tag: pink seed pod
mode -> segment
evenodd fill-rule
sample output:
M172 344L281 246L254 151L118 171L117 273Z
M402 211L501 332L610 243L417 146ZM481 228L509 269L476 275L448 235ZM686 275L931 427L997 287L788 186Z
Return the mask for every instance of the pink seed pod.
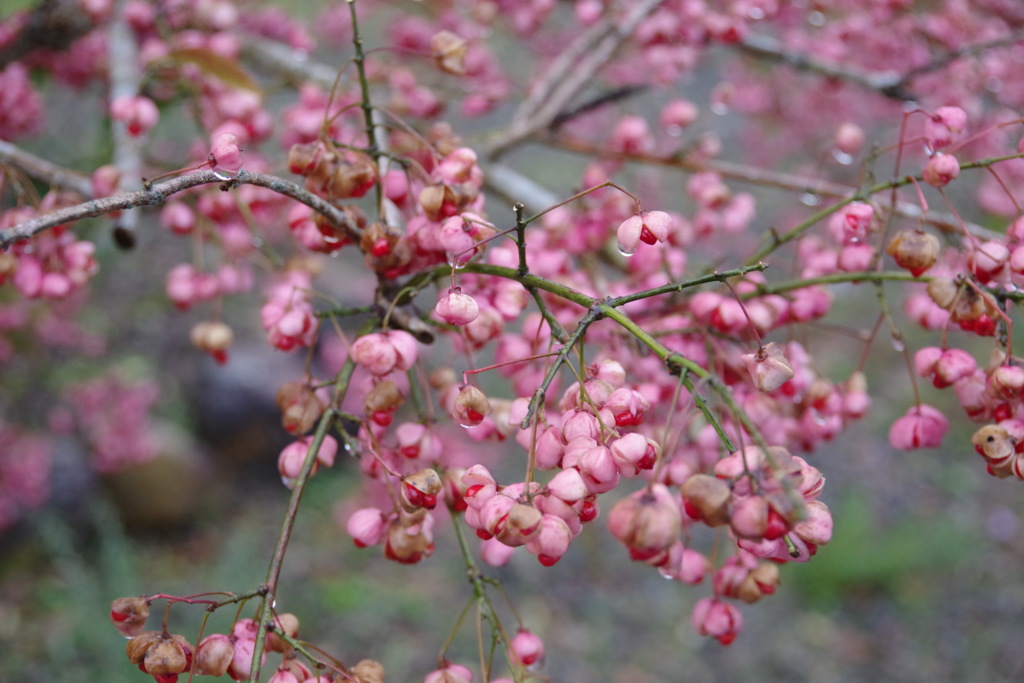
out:
M889 432L889 442L895 448L902 450L910 450L920 448L934 448L940 446L942 439L949 428L948 421L940 411L928 405L923 404L910 408L904 416L895 421Z
M937 109L931 117L925 122L923 136L927 145L933 150L937 150L949 146L953 140L957 136L964 130L967 120L967 114L962 108L953 106L945 106Z
M513 661L527 668L539 668L543 661L545 653L543 641L536 635L526 629L520 629L511 642L509 651Z
M706 635L716 638L722 645L729 645L734 641L743 625L742 615L735 606L720 599L708 597L697 602L693 609L691 621L696 632L701 635Z
M1024 392L1024 368L1013 365L1001 365L990 372L986 384L989 390L997 396L1010 399L1019 398Z
M552 566L557 563L567 550L573 536L567 523L559 517L545 513L542 518L539 532L530 539L526 545L527 550L537 556L540 563L545 566Z
M645 559L672 546L678 540L681 529L681 515L679 507L669 490L663 484L656 484L647 489L643 489L618 502L609 513L608 522L609 529L613 536L629 548L634 559Z
M834 142L836 150L846 155L851 156L855 155L860 152L863 147L866 138L863 130L860 126L847 122L840 125L837 129Z
M681 487L685 511L691 518L703 521L710 526L721 526L729 521L729 505L732 495L729 485L726 481L706 474L696 474L687 479Z
M423 683L473 683L473 674L471 670L462 665L445 662L442 667L431 672L425 677Z
M479 306L473 297L462 292L461 288L456 286L449 289L439 300L435 307L435 312L448 323L458 326L465 325L475 320L479 314Z
M944 187L959 176L960 170L960 166L955 156L948 154L939 153L932 156L927 163L921 177L926 183L935 187Z
M122 597L114 600L111 605L111 621L120 633L130 638L142 633L150 612L148 599L141 597Z
M485 394L477 387L470 385L465 385L460 388L454 400L450 413L457 423L465 427L471 428L480 425L491 412L491 406Z
M201 675L220 676L226 673L231 664L234 657L234 646L230 637L224 634L212 634L202 639L197 648L195 673Z
M609 449L621 475L628 478L638 475L642 471L649 470L653 468L660 453L660 446L655 442L636 432L632 432L609 443Z
M232 177L240 171L242 166L241 152L237 136L228 132L220 132L213 138L208 160L210 167L216 172L222 173Z
M379 544L383 539L388 527L388 522L382 511L376 508L370 507L356 510L349 518L346 524L346 531L351 536L356 547L363 548Z
M354 362L370 371L373 375L382 376L396 370L405 371L412 367L417 358L417 344L412 335L401 330L389 330L384 332L367 334L356 340L351 347L351 356Z
M672 220L670 215L662 211L645 211L638 215L632 216L624 221L617 229L617 238L618 250L624 255L628 256L634 254L640 242L651 245L667 240L672 226Z
M678 135L682 130L695 122L699 115L699 110L695 104L688 100L677 99L669 102L661 109L659 120L661 125L670 135Z
M129 96L117 98L110 103L110 115L114 120L122 122L126 127L128 134L133 137L141 136L150 130L159 121L159 111L154 102L146 96Z
M937 260L941 250L940 243L934 235L920 230L905 230L896 234L888 244L886 251L900 267L906 269L913 275L917 277L934 265Z
M780 347L775 342L770 342L755 353L745 354L741 357L753 380L755 387L760 391L767 393L774 391L794 377L794 369Z
M419 508L433 509L437 503L437 497L441 492L443 487L440 476L433 468L426 468L404 478L400 491L400 501L404 509L408 512L413 512Z

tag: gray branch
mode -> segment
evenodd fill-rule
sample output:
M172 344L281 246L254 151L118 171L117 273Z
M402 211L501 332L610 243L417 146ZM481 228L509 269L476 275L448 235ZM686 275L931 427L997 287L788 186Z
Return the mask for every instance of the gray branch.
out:
M173 195L196 186L221 183L222 189L227 190L236 185L247 184L263 187L301 202L326 218L332 226L344 231L347 237L357 243L360 238L360 231L339 208L290 181L271 175L241 170L235 179L226 181L211 170L203 170L156 184L146 189L88 201L39 216L5 230L0 230L0 248L5 249L13 243L54 227L86 218L100 216L137 207L160 205Z

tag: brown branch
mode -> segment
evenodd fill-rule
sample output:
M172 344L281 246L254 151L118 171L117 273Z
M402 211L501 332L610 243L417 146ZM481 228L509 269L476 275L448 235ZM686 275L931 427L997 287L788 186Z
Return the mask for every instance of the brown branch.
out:
M660 4L662 0L639 0L620 18L608 16L585 33L576 41L553 63L538 90L520 107L504 134L488 146L484 156L496 158L519 143L549 126L561 112L569 108L571 102L593 79L596 74L613 56L623 42L628 39L642 20Z
M764 169L745 164L713 159L695 159L682 155L660 156L618 152L584 142L557 137L548 137L543 139L544 144L574 153L619 161L669 167L689 172L713 171L724 178L764 187L769 187L802 194L811 193L821 197L840 199L849 198L857 193L857 188L824 180L786 173L776 169ZM910 202L898 202L895 208L896 214L908 218L917 219L948 233L962 233L961 222L950 213L931 211L922 217L921 206ZM971 233L989 239L999 238L996 233L974 223L964 223Z
M798 70L814 73L830 78L846 81L883 94L894 99L909 100L913 97L902 88L902 77L894 72L866 73L821 61L803 54L786 51L777 40L767 36L750 35L735 45L738 49L761 60L786 64Z
M86 175L76 171L62 167L47 160L36 156L7 141L0 140L0 166L9 166L18 170L34 180L44 183L55 188L72 191L84 197L93 197L91 179Z
M243 43L241 55L247 61L258 67L274 73L284 78L295 86L311 80L328 91L332 88L337 77L338 69L322 63L313 61L303 52L292 49L282 44L260 39L251 39Z
M153 185L148 189L88 201L39 216L5 230L0 230L0 249L5 249L11 244L57 226L85 218L100 216L137 207L159 205L175 194L199 185L220 184L225 191L236 185L247 184L263 187L301 202L325 217L333 227L343 230L348 238L355 242L360 240L360 231L347 217L344 212L327 201L292 182L272 175L241 170L235 179L227 181L210 170L204 170Z
M906 101L914 99L914 95L908 88L911 81L918 76L942 69L960 58L978 55L989 49L1013 45L1024 41L1024 31L1016 31L1000 38L964 46L939 55L930 61L912 68L901 74L894 71L867 73L854 70L847 67L821 61L806 55L787 51L774 39L766 36L750 35L736 45L739 50L762 60L786 64L796 69L855 84L869 90L876 91L890 98Z

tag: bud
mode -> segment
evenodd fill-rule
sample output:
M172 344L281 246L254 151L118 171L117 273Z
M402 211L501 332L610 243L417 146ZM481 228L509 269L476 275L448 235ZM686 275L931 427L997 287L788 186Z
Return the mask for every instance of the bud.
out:
M538 636L526 629L520 629L510 644L510 654L512 659L525 667L539 666L543 661L545 652L543 642Z
M910 408L905 415L897 420L892 426L889 433L890 444L895 448L902 450L910 450L918 448L933 448L941 445L942 438L948 430L948 422L941 412L930 406L922 404Z
M723 525L729 521L729 503L731 496L731 491L729 486L725 481L706 474L698 474L690 477L683 484L681 488L685 510L689 516L703 521L711 527Z
M519 503L515 503L508 512L504 523L494 536L503 543L512 547L517 547L525 544L540 531L543 515L535 506Z
M413 512L420 508L433 509L437 502L437 495L442 491L442 482L440 477L434 469L426 468L403 479L401 491L401 502L404 509L408 512Z
M929 296L936 305L945 310L950 310L953 304L956 300L959 289L955 282L951 279L947 278L935 277L927 284L927 292Z
M932 234L919 230L904 230L893 237L886 249L887 253L892 256L898 265L917 277L930 268L937 260L940 250L939 240Z
M1009 461L1016 454L1017 440L1004 428L997 425L986 425L975 432L971 439L976 451L990 462L992 466L997 467Z
M430 45L436 67L446 73L454 75L463 75L465 71L465 61L468 48L466 41L450 31L444 30L439 32L432 37Z
M143 597L123 597L112 601L110 617L116 629L130 639L142 633L149 614L149 604L147 599Z
M794 377L794 370L781 349L775 342L771 342L759 349L757 353L744 354L742 358L758 390L768 393L774 391Z
M386 534L385 553L387 558L403 564L415 564L433 552L434 546L430 535L425 528L425 523L406 523L401 520L395 520L390 525Z
M736 537L752 540L760 540L765 538L768 526L769 516L769 504L763 495L746 496L737 501L733 507L729 523Z
M373 420L377 424L383 427L391 425L393 415L404 402L404 397L396 384L390 380L382 380L373 387L364 400L364 409L366 417Z
M436 314L450 324L460 326L465 325L475 320L479 314L479 306L473 297L462 292L461 287L456 286L449 289L439 300L435 307Z
M477 427L491 411L490 403L483 392L477 387L470 385L466 385L461 387L453 405L451 412L452 417L461 425L465 427Z
M308 383L296 381L283 384L278 390L275 400L277 405L282 412L282 424L285 430L294 435L304 434L310 430L323 413L325 406Z
M1008 398L1019 398L1024 390L1024 368L1017 366L1001 365L989 374L987 384L989 389L998 396Z
M226 673L234 657L234 646L229 636L222 634L213 634L204 638L197 647L195 673L201 675L221 676Z
M847 122L840 125L835 136L835 146L838 151L850 156L856 155L863 147L865 140L865 135L860 126Z
M529 540L526 545L527 550L537 556L540 563L544 566L550 567L557 563L567 550L572 538L572 533L567 523L562 519L554 515L544 514L542 518L540 531Z
M237 136L232 133L220 132L213 139L209 156L209 165L214 171L226 174L233 177L241 170L242 166L241 152Z
M427 674L423 683L472 683L473 679L472 671L463 665L453 664L445 661L441 667Z
M376 167L372 160L365 155L353 152L347 152L345 158L339 159L332 176L329 188L333 199L350 199L363 197L377 182L377 172Z
M678 506L666 487L661 484L654 484L649 489L643 489L616 503L609 514L608 524L611 534L629 548L634 559L645 559L668 548L678 540L681 529L681 515Z
M267 637L266 646L268 651L283 653L291 650L291 646L278 635L278 631L292 638L297 636L299 625L299 620L294 614L288 613L276 615L274 626L272 631L268 632Z
M694 607L692 614L692 625L698 634L711 636L717 639L722 645L727 645L733 642L741 629L743 624L742 615L735 606L718 598L702 598Z
M228 358L227 350L233 342L233 330L223 322L215 321L205 321L195 324L190 333L190 339L193 345L211 355L217 363L222 364L226 363Z
M184 637L150 630L129 641L126 651L131 662L138 665L142 671L156 677L177 675L181 673L191 666L192 648Z
M736 592L736 597L748 604L752 604L765 595L773 594L781 581L778 565L771 562L762 562L743 579Z
M960 172L960 166L955 156L948 154L937 153L929 159L922 174L922 178L924 182L935 187L943 187L949 184L953 180L957 178Z
M374 660L367 659L359 661L349 672L356 677L358 683L384 683L385 669L380 663Z

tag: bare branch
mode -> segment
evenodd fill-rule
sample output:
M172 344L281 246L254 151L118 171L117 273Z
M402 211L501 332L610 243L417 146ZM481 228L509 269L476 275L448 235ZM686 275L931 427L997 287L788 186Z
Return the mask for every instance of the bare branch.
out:
M1015 31L1003 37L966 46L940 54L930 61L915 67L901 74L894 71L865 73L842 66L821 61L803 54L788 52L775 40L767 36L751 35L736 45L741 51L767 61L786 64L796 69L852 83L895 99L907 101L915 98L908 85L918 76L942 69L960 58L979 55L987 50L1013 45L1024 41L1024 31Z
M247 184L263 187L301 202L325 217L333 227L343 230L348 238L357 243L360 238L360 231L339 208L292 182L276 176L243 170L232 180L226 181L209 169L169 180L152 186L148 189L92 200L42 215L5 230L0 230L0 248L5 249L11 244L57 226L86 218L100 216L137 207L160 205L173 195L199 185L220 184L225 191L236 185Z
M577 41L573 43L559 59L554 62L543 87L545 96L535 103L536 96L524 103L503 135L488 147L485 155L495 159L512 147L534 134L548 127L593 78L596 74L612 57L621 44L632 35L638 24L660 4L662 0L641 0L630 7L628 13L620 19L606 17ZM584 43L589 47L583 54L576 54Z
M65 168L23 150L19 147L9 142L0 140L0 165L6 165L15 168L35 180L49 185L56 188L73 191L84 197L92 197L92 187L90 178L80 172Z
M903 81L899 74L893 71L877 73L865 73L814 59L806 55L786 51L775 39L765 36L751 35L735 45L742 51L765 61L783 63L796 69L846 81L900 100L910 100L912 96L902 88Z
M337 69L322 63L310 60L307 53L292 49L282 44L264 40L250 40L242 44L242 57L257 66L281 76L296 85L311 81L328 90L332 88L338 73Z
M610 151L603 147L573 140L551 137L544 140L544 144L583 155L620 161L670 167L690 172L712 171L725 178L763 187L770 187L802 194L808 193L824 198L844 199L855 195L858 188L825 180L786 173L776 169L764 169L744 164L712 159L693 159L682 155L660 156ZM958 218L950 213L930 211L924 217L920 205L910 202L898 202L895 208L896 214L908 218L918 219L947 233L958 233L962 231ZM1000 237L995 232L973 223L964 223L973 234L991 239Z

